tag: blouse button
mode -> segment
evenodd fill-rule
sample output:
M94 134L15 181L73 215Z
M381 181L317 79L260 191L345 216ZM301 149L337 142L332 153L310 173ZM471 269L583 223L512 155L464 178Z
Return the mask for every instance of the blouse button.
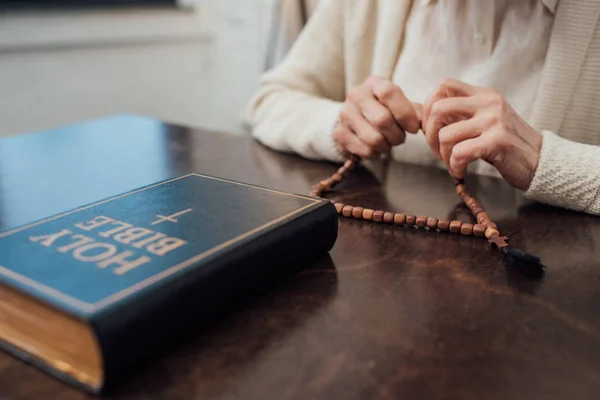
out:
M477 33L473 36L473 40L478 44L481 45L485 43L485 38L481 33Z

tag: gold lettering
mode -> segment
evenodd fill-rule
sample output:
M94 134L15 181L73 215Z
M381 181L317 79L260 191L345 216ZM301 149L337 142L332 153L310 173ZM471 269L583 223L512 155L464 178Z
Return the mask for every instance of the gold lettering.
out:
M113 256L117 251L116 246L110 244L102 243L92 243L77 248L73 251L73 255L77 260L85 262L93 262L100 261L106 258ZM105 251L96 255L88 256L82 254L86 252L96 248L104 248Z
M93 219L84 224L85 223L79 223L75 225L77 227L86 231L90 231L93 229L111 222L115 220L114 219L103 216L98 216Z
M38 236L33 236L29 237L29 240L34 242L38 242L42 245L46 247L50 247L56 239L57 239L63 236L68 235L72 233L69 229L64 229L59 232L54 234Z
M119 227L115 228L99 233L100 236L107 238L114 234L119 232L125 229L133 227L132 226L132 225L127 223L115 220L112 224L113 225L122 225Z
M158 233L146 239L144 239L138 242L132 243L130 244L134 247L137 248L141 248L154 241L161 238L166 237L166 235L162 233Z
M131 270L136 268L151 261L151 257L143 256L139 257L135 260L127 261L126 258L135 254L129 250L118 254L112 257L108 258L97 264L98 268L105 268L111 265L116 264L120 266L114 270L114 273L118 275L123 275Z
M124 232L117 234L112 238L116 241L125 244L129 244L129 243L149 234L153 234L153 231L143 228L130 228Z
M80 239L76 242L60 247L59 246L56 250L60 252L65 253L75 248L87 243L94 242L94 239L80 234L75 234L70 238L75 239Z
M156 255L163 256L169 252L178 248L186 244L187 242L181 239L171 237L167 237L146 247L147 251Z

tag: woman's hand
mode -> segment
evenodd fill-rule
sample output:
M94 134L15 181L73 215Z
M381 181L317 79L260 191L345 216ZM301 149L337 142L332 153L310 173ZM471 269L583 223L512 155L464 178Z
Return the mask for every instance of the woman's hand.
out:
M383 154L389 153L392 147L401 144L405 141L405 132L415 133L419 131L420 123L417 107L407 100L401 89L386 79L378 77L370 77L362 84L354 88L348 93L333 134L333 138L342 151L355 154L364 158L370 158L378 153Z
M524 121L505 100L501 95L492 89L474 86L447 78L423 105L423 127L426 134L427 142L440 159L444 161L452 175L457 178L463 178L469 163L478 159L482 159L495 166L505 180L518 189L527 190L537 169L542 140L542 136Z

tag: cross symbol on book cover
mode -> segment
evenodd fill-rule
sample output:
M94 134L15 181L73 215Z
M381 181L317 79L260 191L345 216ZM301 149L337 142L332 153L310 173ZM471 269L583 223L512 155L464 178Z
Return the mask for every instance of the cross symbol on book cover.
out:
M152 226L166 221L177 224L178 220L174 217L178 217L192 211L192 207L188 209L184 210L173 214L168 216L158 215L154 216L158 219L151 224Z

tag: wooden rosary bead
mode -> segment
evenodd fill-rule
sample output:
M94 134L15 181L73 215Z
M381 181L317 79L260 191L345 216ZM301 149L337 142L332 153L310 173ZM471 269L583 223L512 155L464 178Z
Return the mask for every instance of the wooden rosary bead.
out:
M337 172L333 174L331 178L334 182L340 183L343 179L343 176Z
M436 218L429 217L427 220L427 225L426 223L427 228L432 229L437 229L438 219Z
M410 226L414 226L416 222L416 217L414 216L407 215L405 221L406 224Z
M394 216L394 223L398 225L402 225L404 224L406 219L406 215L405 214L397 213Z
M373 217L373 221L376 222L382 222L383 220L384 212L380 210L378 210L374 212Z
M352 211L352 217L358 219L362 219L364 208L362 207L354 207Z
M484 210L482 206L479 203L477 206L472 209L473 216L478 214Z
M484 237L485 235L486 227L483 225L479 224L475 224L473 227L473 235L477 237Z
M347 170L351 170L354 166L354 162L351 160L347 160L343 165L343 167L347 169Z
M458 184L456 187L456 193L459 195L464 192L466 188L464 184Z
M488 239L499 236L500 234L498 230L494 228L490 228L488 227L485 232L485 237Z
M489 228L497 229L498 228L496 224L488 220L487 224L485 225Z
M362 218L368 221L370 221L373 219L374 211L373 209L364 209Z
M324 180L319 183L319 185L326 191L327 191L331 188L329 182L326 180Z
M347 176L349 172L346 168L342 167L341 167L337 170L337 174L338 174L343 178L347 177Z
M464 223L461 227L461 231L460 231L462 235L472 235L473 233L473 224L468 223Z
M337 214L342 214L343 207L346 206L342 203L335 203L334 206L336 209Z
M481 221L489 220L489 217L487 213L483 211L476 214L477 222L480 224L484 223Z
M482 208L478 201L472 198L471 199L469 202L471 210L477 209L478 208Z
M451 221L449 227L449 231L452 233L460 233L462 224L462 222L457 220L453 220L455 221Z
M347 205L343 207L342 212L343 216L346 217L350 217L352 216L353 206Z
M394 218L394 214L390 212L385 212L383 218L383 222L386 223L390 224L393 223Z
M437 225L437 229L441 231L445 232L449 231L450 223L449 221L445 220L440 220Z
M472 211L473 215L476 215L484 210L481 204L479 203L477 203L475 207L473 207Z
M423 216L418 216L416 219L416 226L420 228L424 228L427 224L427 218L429 217Z

